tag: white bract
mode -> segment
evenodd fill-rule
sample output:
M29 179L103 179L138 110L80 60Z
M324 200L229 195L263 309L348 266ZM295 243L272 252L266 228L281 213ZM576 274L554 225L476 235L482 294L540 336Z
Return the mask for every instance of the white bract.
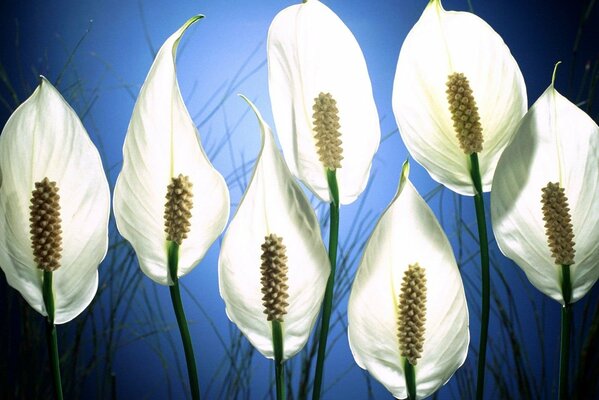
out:
M253 104L246 99L257 116L262 134L262 145L252 177L237 211L230 224L224 237L219 258L219 283L220 293L225 302L227 314L253 345L267 358L273 358L272 326L264 312L261 278L261 247L267 235L274 234L282 238L282 242L286 246L287 266L288 305L282 326L284 349L283 359L287 359L299 352L306 342L319 313L330 268L328 256L321 238L319 224L309 202L289 171L280 154L270 130Z
M88 306L96 294L98 283L98 266L106 254L108 243L108 224L110 205L109 187L98 152L76 114L50 82L42 76L40 83L34 92L12 115L6 124L0 138L0 264L10 285L19 291L30 306L42 315L47 316L42 294L43 274L34 259L30 229L30 205L35 183L47 178L58 186L62 248L60 252L60 267L52 272L55 309L54 323L61 324L72 320Z
M352 353L359 366L367 370L397 398L404 398L408 396L404 372L404 359L400 352L398 333L398 305L402 279L409 265L417 263L425 270L426 284L426 319L422 354L414 368L418 399L427 397L448 381L458 367L462 366L467 354L469 341L468 314L463 285L450 244L431 210L407 178L409 166L405 163L397 194L379 220L368 242L351 291L348 307L348 335Z
M165 285L172 283L167 271L167 239L164 216L167 188L173 178L181 174L188 177L192 185L193 201L190 221L190 230L179 248L178 277L183 276L192 270L204 256L209 247L223 230L229 215L229 195L225 181L212 165L203 150L198 137L198 132L183 102L176 76L175 60L176 52L181 37L187 28L202 16L197 16L189 20L162 45L143 85L134 109L125 140L123 151L123 168L117 180L114 196L114 211L119 232L131 243L137 255L142 271L155 282Z
M564 304L561 286L561 266L556 264L549 247L544 225L540 191L550 182L559 183L559 187L564 189L569 205L574 237L574 263L570 267L572 290L572 302L577 301L587 293L599 277L599 127L589 116L556 91L552 84L541 96L522 120L512 144L506 149L499 162L493 182L493 190L491 194L491 207L493 228L499 247L505 255L513 260L522 268L533 285L545 294Z
M449 74L463 73L468 80L478 109L483 139L482 150L478 155L483 191L490 191L492 178L499 157L512 138L518 123L526 111L527 104L525 84L518 66L501 37L484 21L471 13L448 11L443 10L440 0L431 0L419 20L408 34L402 46L398 60L393 91L393 110L403 140L412 157L428 171L432 178L459 194L474 195L474 189L470 172L470 158L460 147L453 124L446 92Z
M268 35L269 90L274 120L284 155L291 172L322 200L331 202L325 169L317 153L313 118L315 98L321 93L330 93L336 102L340 126L342 154L341 168L336 169L341 204L348 204L354 201L367 186L372 160L380 142L380 130L378 116L365 60L359 45L351 32L333 11L317 0L309 0L305 3L291 6L281 11L272 22Z

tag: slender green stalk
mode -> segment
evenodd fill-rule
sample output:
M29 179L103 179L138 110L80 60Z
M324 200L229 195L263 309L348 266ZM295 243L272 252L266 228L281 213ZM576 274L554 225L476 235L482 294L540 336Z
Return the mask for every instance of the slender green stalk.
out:
M327 170L327 179L331 196L330 211L329 257L331 268L330 274L327 283L323 303L323 307L321 317L321 326L318 351L313 390L312 399L316 400L320 399L327 342L332 305L336 267L338 241L339 221L339 194L335 170Z
M482 287L481 321L478 366L476 396L477 400L483 400L486 357L486 350L488 333L490 300L490 283L488 242L486 222L481 178L477 153L472 153L470 157L471 161L471 175L475 190L475 194L474 198L478 229L479 239L481 265Z
M200 393L197 370L192 343L187 322L182 304L179 285L177 272L178 266L178 259L179 245L175 242L168 241L168 267L169 275L173 283L169 287L171 297L184 349L190 385L191 394L193 400L200 400Z
M55 398L59 400L63 399L59 357L56 327L54 323L55 313L53 290L52 286L53 276L51 271L43 271L43 299L48 316L47 317L47 339L49 352L50 366L53 376L53 382L55 394Z
M273 339L275 370L276 390L277 400L285 400L285 386L284 375L283 356L284 346L283 341L282 330L280 322L276 320L272 321L272 335Z
M416 383L414 366L409 362L406 357L404 364L404 370L408 395L408 400L416 400Z
M561 315L561 327L560 350L559 395L559 400L565 400L569 398L568 391L569 384L568 383L569 364L570 342L571 320L571 291L572 291L569 265L562 265L562 292L565 304L562 308Z

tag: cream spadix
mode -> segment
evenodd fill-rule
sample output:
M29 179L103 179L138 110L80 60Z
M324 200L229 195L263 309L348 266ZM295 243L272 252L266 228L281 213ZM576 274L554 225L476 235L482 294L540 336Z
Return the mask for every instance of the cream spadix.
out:
M477 151L483 191L489 191L496 164L503 150L511 140L519 121L526 111L527 104L525 84L518 66L501 37L484 21L471 13L463 12L445 11L439 0L431 0L418 21L409 33L402 46L398 60L393 90L393 109L402 138L412 157L427 169L432 178L459 194L474 195L474 189L470 172L471 167L469 154Z
M380 139L379 121L365 59L355 37L339 17L325 5L316 0L309 0L305 3L293 5L284 9L274 18L268 33L267 55L269 71L269 91L275 124L284 155L291 172L322 200L331 202L326 174L327 169L335 168L338 181L340 204L349 204L357 198L367 185L373 156L378 147ZM333 165L323 162L322 135L319 129L319 114L332 103L336 112L327 119L335 119L339 134L324 142L335 142Z
M522 120L512 144L507 147L498 164L491 195L491 208L493 228L500 250L520 266L534 286L563 305L561 265L570 265L572 292L572 302L577 301L587 293L599 277L599 194L599 127L589 116L555 90L552 84L535 103Z
M246 99L258 118L262 137L262 146L255 165L252 177L237 211L224 235L219 258L219 282L220 294L225 302L227 314L248 339L265 357L274 358L271 320L281 321L284 347L283 359L287 359L300 351L307 341L319 311L330 270L328 256L321 238L319 224L309 202L291 174L277 148L271 131L253 104Z
M182 99L176 76L175 59L179 41L188 27L202 17L198 16L192 18L166 40L158 52L139 94L128 129L123 150L123 168L117 180L114 197L114 211L119 232L133 245L143 272L155 282L166 285L171 283L167 270L167 240L179 241L178 277L183 276L192 270L203 257L206 251L223 230L228 218L229 208L228 190L223 178L210 163L200 143L197 130ZM185 220L173 219L180 207L184 207ZM185 189L185 200L176 196Z
M54 300L54 324L61 324L72 320L86 308L96 294L98 283L98 266L106 254L108 243L108 224L110 201L109 189L99 154L75 112L48 80L41 76L39 85L34 92L10 117L0 137L0 238L0 264L10 285L19 291L30 306L42 315L48 316L43 297L43 271L52 272L52 289Z
M352 353L359 366L367 370L397 398L408 397L404 367L406 357L414 365L417 394L419 399L430 395L447 382L466 357L469 341L468 314L463 285L450 244L431 210L408 179L409 164L405 163L397 194L379 220L368 242L351 291L348 307L348 335Z

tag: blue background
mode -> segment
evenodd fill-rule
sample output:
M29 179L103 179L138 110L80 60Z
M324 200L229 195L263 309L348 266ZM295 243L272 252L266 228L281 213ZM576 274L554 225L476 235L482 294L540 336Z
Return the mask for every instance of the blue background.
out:
M4 0L0 14L0 63L18 98L12 98L6 85L0 89L4 100L0 112L0 121L4 123L14 105L28 97L37 84L37 74L42 74L55 83L78 112L95 143L99 146L112 186L122 163L122 145L134 102L156 52L164 40L195 13L207 16L184 35L178 57L178 77L185 102L199 129L203 144L215 167L225 176L230 187L233 212L243 192L260 142L256 121L236 94L243 93L255 102L269 124L273 125L268 95L265 40L268 28L275 14L295 1L259 1L83 1L21 2ZM365 1L329 0L323 2L337 13L352 31L361 45L368 65L381 122L383 140L373 163L373 178L368 192L356 203L341 209L341 245L355 238L365 240L374 222L394 195L402 163L408 155L397 131L391 108L392 84L401 43L424 9L426 1L407 0ZM586 63L599 58L599 16L596 7L590 15L574 59L573 49L586 1L515 1L472 1L473 10L502 36L519 64L527 84L529 103L533 103L550 83L554 62L562 60L555 87L574 100L583 77ZM115 376L118 398L184 398L186 378L181 346L166 287L154 286L148 278L142 277L127 309L119 309L115 319L122 321L110 370ZM225 370L235 352L250 351L245 343L233 348L231 342L239 335L228 321L218 291L216 267L218 240L202 263L182 281L189 291L183 293L199 367L200 383L206 398L222 398L221 387L232 384ZM536 292L519 270L492 246L492 255L513 289L512 299L500 299L499 304L514 304L522 322L519 331L529 356L528 361L543 393L555 391L559 329L559 306ZM463 268L471 315L472 343L477 343L478 280L476 244L457 221L462 218L467 228L476 231L472 200L444 191L432 196L431 204L446 229ZM326 398L367 398L369 385L376 399L391 397L375 380L370 382L351 357L342 323L335 324L325 378ZM272 376L271 365L258 354L253 354L251 364L243 364L249 389L241 398L267 398ZM411 178L423 195L438 187L423 168L413 163ZM88 397L100 396L96 388L105 373L101 369L86 381L83 388ZM458 398L457 377L439 393L439 398ZM360 248L341 250L350 259L348 279L353 275ZM443 3L447 10L469 10L467 0L448 0ZM500 335L497 321L498 305L494 303L490 333ZM499 396L489 372L488 398ZM346 300L341 300L338 310L341 321L345 320ZM351 230L355 218L366 221L360 230ZM475 357L470 353L464 369L473 370ZM500 350L491 350L491 359L501 360ZM534 324L530 321L538 309L542 318ZM588 297L596 304L597 287ZM503 374L513 373L507 362ZM135 262L122 267L136 269ZM109 269L104 262L99 274ZM467 381L466 372L457 372ZM101 303L113 301L104 296Z

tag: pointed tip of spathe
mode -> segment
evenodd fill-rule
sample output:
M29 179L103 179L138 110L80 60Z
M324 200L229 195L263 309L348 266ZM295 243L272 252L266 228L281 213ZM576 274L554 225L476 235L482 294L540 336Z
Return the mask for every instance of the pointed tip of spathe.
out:
M177 47L178 43L182 36L187 30L189 27L198 21L204 18L204 15L200 14L196 14L198 15L193 16L187 20L175 34L176 36L178 33L178 37L176 40L175 44L175 48Z
M187 29L190 26L196 22L206 17L202 14L197 14L188 19L183 26L183 30Z
M38 77L38 89L42 88L43 84L49 85L50 87L54 88L54 87L50 81L43 75L40 74Z
M440 8L440 9L444 9L443 8L441 1L442 0L429 0L427 6L436 6Z
M261 136L263 144L269 134L272 138L272 133L270 132L270 128L266 123L263 118L260 112L253 102L243 94L238 93L238 96L242 98L250 107L258 120L260 127Z
M553 73L552 72L551 87L553 87L554 89L555 80L558 66L563 62L558 60L554 66Z
M409 157L403 162L400 177L400 181L399 185L398 192L400 192L406 181L409 179L410 167Z

